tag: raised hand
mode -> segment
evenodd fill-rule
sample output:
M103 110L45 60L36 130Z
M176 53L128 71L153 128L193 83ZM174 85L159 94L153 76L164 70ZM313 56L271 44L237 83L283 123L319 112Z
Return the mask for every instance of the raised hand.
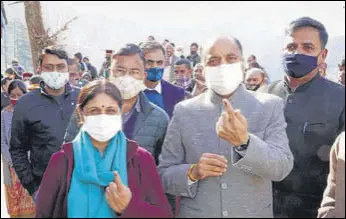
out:
M113 183L112 181L108 187L107 186L106 193L106 198L109 205L116 213L121 214L123 213L129 204L131 200L132 196L132 194L129 188L123 184L118 173L114 171L115 179Z
M234 146L239 146L247 143L247 142L249 138L248 130L248 126L246 118L241 114L240 110L234 110L231 105L229 101L230 100L224 99L223 101L224 107L225 105L226 112L222 113L216 125L216 131L218 136L232 144Z

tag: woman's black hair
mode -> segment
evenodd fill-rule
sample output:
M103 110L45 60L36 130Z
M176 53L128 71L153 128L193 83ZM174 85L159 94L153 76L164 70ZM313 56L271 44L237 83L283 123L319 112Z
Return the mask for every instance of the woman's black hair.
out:
M118 88L112 83L106 80L97 80L90 82L81 89L78 99L79 109L82 111L85 106L89 101L93 99L99 94L104 93L108 95L115 100L118 104L120 109L121 109L123 102L123 100L120 92Z
M27 89L26 85L23 81L16 79L12 81L9 85L8 90L8 94L12 94L11 93L14 89L19 88L23 93L23 94L27 93Z

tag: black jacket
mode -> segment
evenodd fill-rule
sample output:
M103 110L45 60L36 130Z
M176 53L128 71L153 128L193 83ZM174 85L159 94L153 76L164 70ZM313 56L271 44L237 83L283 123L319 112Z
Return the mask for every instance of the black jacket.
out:
M10 104L11 104L10 99L7 93L3 92L1 92L1 111L7 106Z
M269 92L283 98L286 103L284 111L287 127L286 129L289 140L291 150L294 156L294 168L287 178L281 182L274 182L274 207L275 217L317 217L317 210L322 200L323 191L326 186L329 169L329 151L338 135L345 129L345 89L344 87L322 77L318 74L316 77L306 84L299 86L294 92L290 89L287 82L283 81L275 83L269 87Z
M41 182L42 178L50 159L51 155L59 150L63 142L65 133L68 123L77 103L79 90L70 87L70 85L66 85L65 93L60 104L53 97L49 95L42 89L38 89L25 95L18 100L14 109L14 113L12 123L12 133L10 147L10 152L15 170L24 188L27 189L30 195L37 191ZM28 158L28 151L30 151L30 158Z
M93 80L97 78L98 77L98 73L96 68L92 65L89 63L81 62L79 63L81 68L81 69L83 72L88 71L90 72L92 79Z

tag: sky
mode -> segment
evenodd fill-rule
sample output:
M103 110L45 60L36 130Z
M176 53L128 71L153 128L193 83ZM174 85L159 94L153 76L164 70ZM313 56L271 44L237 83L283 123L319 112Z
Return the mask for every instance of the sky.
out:
M259 2L248 1L244 2L236 1L227 2L219 1L201 1L197 2L187 1L155 2L151 1L139 2L113 2L93 1L89 2L65 1L49 1L41 3L46 26L54 30L61 26L68 20L75 16L79 18L70 25L70 30L66 32L66 38L64 42L67 46L68 51L72 54L78 51L90 57L93 64L99 69L104 58L104 49L117 49L127 43L138 43L146 40L149 35L153 35L160 42L167 38L178 46L183 46L187 56L189 46L193 41L202 45L212 37L224 35L229 35L237 37L243 45L245 58L252 53L256 55L260 63L269 70L273 78L281 78L280 59L284 37L284 29L287 24L298 17L309 16L321 21L326 27L331 38L345 35L345 1L299 2L271 2L267 1ZM338 48L337 55L332 56L338 58L344 56L344 48ZM23 10L20 5L9 6L14 10ZM23 19L20 13L9 13L9 17L19 16ZM334 59L332 66L335 66Z

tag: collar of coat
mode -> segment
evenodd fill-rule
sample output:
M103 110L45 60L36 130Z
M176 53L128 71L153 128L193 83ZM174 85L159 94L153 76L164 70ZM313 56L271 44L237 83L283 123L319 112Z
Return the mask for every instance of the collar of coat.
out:
M248 92L243 84L241 84L233 93L228 99L232 105L233 104L238 103L245 99L248 94L249 96L249 90ZM219 95L220 94L215 93L212 89L208 89L207 93L207 97L210 99L212 103L220 105L220 104L224 104L222 102L222 100L226 98L224 98Z
M41 94L48 97L52 97L52 95L48 94L48 93L45 88L45 85L43 81L41 81L40 86L40 90L41 88L40 92ZM68 82L65 86L65 89L64 93L65 97L69 95L73 90L74 92L74 87L73 89L69 83Z

